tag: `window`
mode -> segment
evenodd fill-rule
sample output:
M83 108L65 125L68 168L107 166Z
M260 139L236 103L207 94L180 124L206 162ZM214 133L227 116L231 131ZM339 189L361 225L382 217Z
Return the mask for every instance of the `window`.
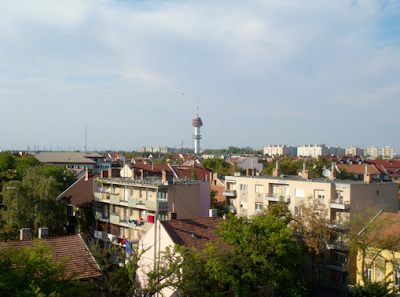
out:
M302 215L302 211L301 207L295 206L295 216L298 215Z
M255 209L261 211L263 210L263 204L261 203L256 203L255 205Z
M304 192L304 188L295 188L295 197L300 197L304 198L305 196Z
M323 199L321 200L325 199L324 192L323 190L315 190L314 193L314 197L318 198L319 199Z
M394 273L394 285L396 286L400 286L400 271L395 270Z
M371 268L367 268L365 269L364 270L364 276L369 279L372 280L371 277L372 279L372 270Z
M240 191L242 191L247 192L248 190L248 185L246 184L240 184Z
M263 187L265 186L261 185L255 185L255 189L256 193L260 194L264 193L264 189Z
M318 279L324 279L324 271L321 269L314 269L314 277Z

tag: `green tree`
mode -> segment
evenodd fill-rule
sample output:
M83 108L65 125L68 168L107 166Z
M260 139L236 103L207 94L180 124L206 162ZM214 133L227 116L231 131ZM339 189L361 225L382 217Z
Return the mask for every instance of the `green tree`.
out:
M364 285L357 284L347 289L347 297L386 297L398 296L399 288L393 288L390 286L390 282L373 282L368 279L364 280Z
M60 235L64 233L63 228L66 222L66 217L65 210L67 204L63 201L56 200L61 188L60 183L52 176L47 177L47 175L43 174L40 167L29 167L21 181L10 181L3 184L2 190L3 202L6 208L1 211L2 217L8 226L15 230L15 236L20 228L30 228L35 236L39 227L49 227L49 235Z
M9 169L14 169L15 162L15 158L13 154L9 152L1 152L0 155L0 172L3 172Z
M82 282L75 278L80 274L68 275L65 272L66 266L68 259L53 261L53 255L51 247L45 245L42 240L37 240L36 247L23 247L19 249L15 249L12 245L7 248L0 247L0 291L2 296L84 296L90 296L92 288L91 282Z
M222 243L230 247L226 249L215 243L211 243L207 252L208 258L206 265L206 271L210 276L212 280L221 284L230 284L235 296L257 296L261 285L265 290L265 294L269 295L270 289L274 290L276 295L289 296L302 296L305 292L303 280L298 277L294 271L294 266L303 263L301 247L293 236L293 232L288 228L283 220L279 220L268 214L256 216L251 218L231 216L220 224L217 232Z
M192 167L191 172L191 180L198 180L197 174L196 173Z

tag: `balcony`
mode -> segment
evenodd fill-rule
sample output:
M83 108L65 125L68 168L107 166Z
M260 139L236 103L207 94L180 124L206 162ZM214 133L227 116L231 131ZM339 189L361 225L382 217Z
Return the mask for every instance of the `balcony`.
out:
M229 197L235 198L237 197L237 193L236 190L226 189L223 190L223 195Z
M290 203L290 195L274 194L266 193L265 196L265 200L267 200L273 202L279 202L281 198L285 203Z
M103 193L101 193L95 192L94 195L94 200L99 201L103 200Z
M343 240L335 239L337 240L332 240L327 243L326 245L327 249L331 250L348 251L350 250L349 241L348 239Z
M162 210L166 210L168 207L168 202L166 201L150 201L146 200L145 203L145 208L148 209L156 211Z
M330 224L330 228L341 231L344 231L349 230L349 226L347 225L342 221L333 221L331 225Z
M94 217L95 215L95 219L107 222L111 221L110 220L109 216L108 216L103 213L99 211L96 211Z
M118 194L112 194L108 195L110 196L110 202L113 203L119 204L120 202L120 195Z
M236 207L232 205L229 205L225 207L224 212L229 213L229 212L233 214L236 214L237 212L237 211Z
M327 264L327 268L337 271L341 272L345 272L349 270L349 266L348 261L328 261Z
M120 218L119 214L115 213L111 213L110 218L110 223L117 224L121 223L120 222Z
M330 200L329 205L330 208L345 210L351 209L350 208L350 201L345 201L342 199L333 199L335 200Z

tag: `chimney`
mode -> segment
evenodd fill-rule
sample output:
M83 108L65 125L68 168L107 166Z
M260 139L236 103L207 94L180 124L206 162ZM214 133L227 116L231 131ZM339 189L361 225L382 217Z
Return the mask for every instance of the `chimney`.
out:
M209 217L217 217L218 210L216 209L209 209Z
M301 173L302 178L309 179L310 179L310 172L307 170L303 170Z
M372 181L372 176L369 172L368 174L368 165L365 165L364 181L366 183L371 183Z
M144 170L142 169L140 169L140 175L141 179L144 179Z
M38 238L41 238L48 237L48 228L46 227L40 227L42 228L38 228Z
M30 239L30 228L24 228L20 229L20 240L26 240Z
M85 176L85 181L89 181L88 180L90 176L90 171L89 173L88 169L86 169Z
M278 167L278 159L276 162L276 167L277 168L273 169L272 175L276 177L280 176L281 174L280 169Z
M252 169L247 169L246 172L246 176L251 176L252 174Z
M332 161L331 170L330 174L328 178L331 179L331 180L336 178L335 162Z

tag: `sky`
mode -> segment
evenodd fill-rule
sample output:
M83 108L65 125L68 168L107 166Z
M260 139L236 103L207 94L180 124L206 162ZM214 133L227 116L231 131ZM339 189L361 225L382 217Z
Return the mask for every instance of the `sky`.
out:
M146 146L193 147L194 128L191 124L197 113L197 99L199 103L199 115L202 120L200 148L257 147L278 144L297 146L323 143L344 148L351 145L366 148L373 145L379 148L389 145L400 153L399 125L400 119L400 1L368 0L351 1L341 0L250 0L246 1L190 0L151 1L73 0L58 1L50 0L0 0L0 150L22 150L38 148L49 150L83 150L86 143L88 150L135 150Z

